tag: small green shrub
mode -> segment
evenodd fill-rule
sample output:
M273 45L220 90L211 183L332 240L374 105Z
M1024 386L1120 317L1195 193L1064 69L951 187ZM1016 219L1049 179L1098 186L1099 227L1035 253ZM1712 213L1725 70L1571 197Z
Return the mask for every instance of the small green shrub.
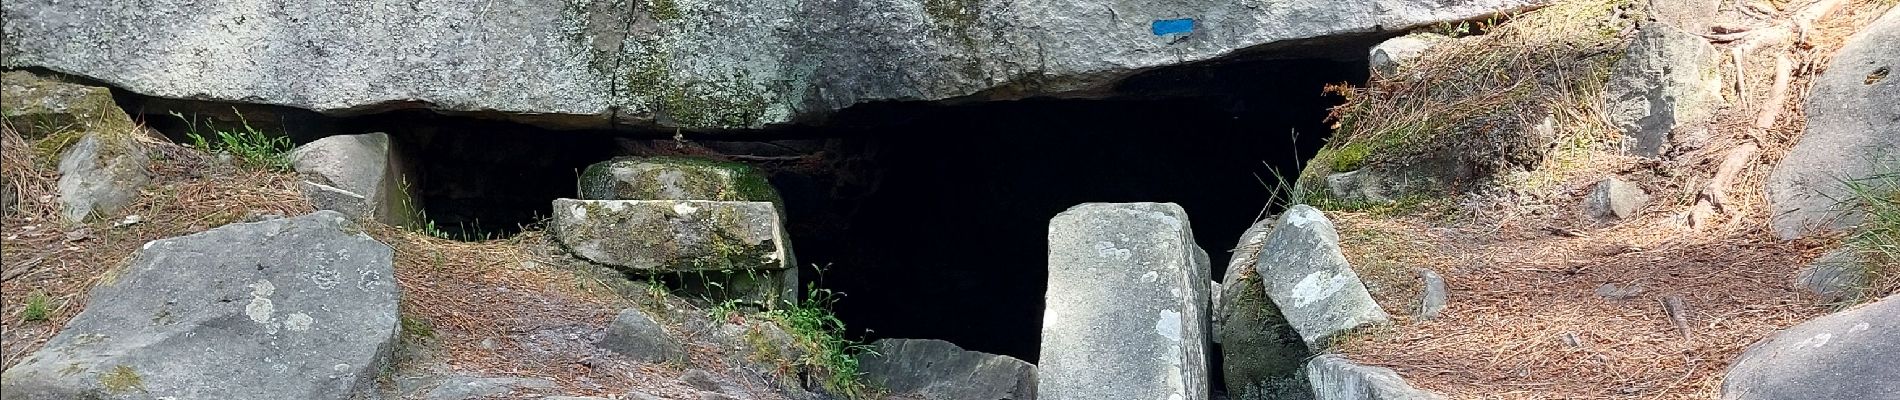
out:
M219 129L209 119L201 121L194 116L189 118L176 112L170 114L187 124L187 135L192 141L191 145L203 151L215 153L220 152L229 154L245 166L280 171L287 171L291 169L288 153L294 146L288 137L264 133L251 126L241 113L238 113L241 129Z
M844 324L833 312L833 307L840 294L831 290L818 287L815 282L807 285L807 295L805 299L783 308L766 312L764 317L780 322L807 352L797 363L812 370L823 379L823 386L833 394L850 399L866 399L876 397L872 388L861 380L859 357L866 354L876 354L869 345L846 338Z
M437 336L431 323L421 318L408 315L404 315L399 318L400 322L400 327L403 337L411 339L431 339Z
M48 319L52 311L52 300L50 296L42 292L35 292L28 295L24 309L22 312L22 320L28 322L33 322L44 321Z

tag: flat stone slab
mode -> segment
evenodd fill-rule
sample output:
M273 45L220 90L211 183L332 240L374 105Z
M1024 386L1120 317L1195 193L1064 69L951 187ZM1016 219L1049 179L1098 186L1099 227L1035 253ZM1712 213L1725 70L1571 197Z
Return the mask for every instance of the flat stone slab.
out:
M783 270L790 268L784 231L773 203L684 200L588 200L558 199L553 202L552 235L569 252L589 261L636 273L659 273L709 271Z
M91 293L87 307L42 348L0 375L0 398L16 400L99 398L186 399L342 399L373 395L378 375L389 361L398 330L398 289L393 277L393 250L363 234L342 213L321 211L297 217L228 225L196 234L148 242L123 272L105 278Z
M1900 354L1900 294L1861 307L1825 316L1791 327L1749 347L1729 369L1724 379L1722 400L1866 399L1898 399L1900 395Z
M1169 203L1090 203L1076 206L1054 217L1049 226L1049 273L1037 383L1037 394L1043 400L1126 399L1203 400L1209 398L1209 311L1211 271L1207 254L1194 242L1186 214L1179 206Z

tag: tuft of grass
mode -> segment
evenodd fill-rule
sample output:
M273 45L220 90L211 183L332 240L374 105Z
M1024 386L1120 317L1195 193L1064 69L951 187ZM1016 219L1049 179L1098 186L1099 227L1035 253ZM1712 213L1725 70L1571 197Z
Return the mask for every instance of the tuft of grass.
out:
M401 331L404 338L423 340L436 338L436 333L431 323L422 318L409 315L403 315L399 317Z
M1846 245L1853 250L1859 265L1866 269L1870 290L1864 299L1878 299L1893 293L1900 292L1900 168L1887 168L1863 179L1843 180L1851 197L1845 200L1861 215L1861 223L1855 228L1847 239ZM1876 161L1875 165L1892 165Z
M245 166L275 171L288 171L292 168L287 154L294 146L288 137L265 133L251 126L242 114L233 109L240 119L239 127L234 129L221 129L208 119L201 121L195 116L187 117L174 111L170 114L187 124L187 134L192 146L208 153L224 153L232 156Z
M833 313L833 305L843 294L819 287L816 283L809 283L806 289L807 295L805 299L782 308L764 313L764 317L779 322L807 353L795 363L812 371L826 389L833 394L849 399L858 400L874 398L876 393L862 378L859 362L859 356L876 353L869 345L845 337L845 324Z
M130 392L134 390L144 391L142 378L134 369L127 365L117 365L107 372L100 375L98 379L100 386L110 393L118 394Z
M29 322L35 322L46 321L49 317L53 309L51 296L43 292L37 291L28 295L21 317L22 321Z
M1508 165L1536 165L1547 143L1523 133L1542 121L1524 116L1554 115L1560 136L1589 133L1570 128L1594 125L1589 119L1599 114L1602 88L1628 40L1621 33L1635 18L1611 18L1626 8L1628 0L1571 0L1516 16L1439 28L1454 36L1473 35L1439 45L1390 74L1375 74L1364 87L1330 84L1326 91L1346 98L1328 117L1335 125L1334 135L1303 171L1301 178L1315 183L1329 174L1371 167L1414 168L1454 165L1469 169L1439 186L1465 187Z

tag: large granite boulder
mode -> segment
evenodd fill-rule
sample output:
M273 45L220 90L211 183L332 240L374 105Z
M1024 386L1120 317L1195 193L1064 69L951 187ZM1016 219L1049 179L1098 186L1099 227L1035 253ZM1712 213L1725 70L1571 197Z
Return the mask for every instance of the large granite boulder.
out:
M43 347L0 375L0 397L8 400L97 398L104 399L342 399L371 395L388 361L398 333L398 291L393 274L393 250L364 234L343 215L327 210L297 217L229 225L191 235L148 242L123 272L104 279L91 293L86 307Z
M1394 371L1388 368L1361 365L1337 354L1327 354L1312 358L1305 367L1306 375L1310 382L1315 400L1428 400L1443 399L1439 395L1413 387Z
M293 149L288 156L293 167L302 179L299 186L316 208L338 211L355 218L370 219L393 225L406 225L416 218L416 199L409 193L410 186L418 183L386 134L379 132L355 135L337 135L316 140Z
M1026 3L965 0L892 0L837 2L666 0L624 1L523 0L476 7L449 1L314 1L237 5L206 2L165 1L137 6L111 0L20 0L4 2L4 66L44 68L84 76L149 96L282 105L340 115L412 106L463 112L496 112L547 125L599 127L610 121L694 128L756 127L793 121L868 102L962 98L967 96L1022 97L1107 89L1126 76L1156 67L1213 59L1245 50L1308 39L1395 30L1528 8L1548 0L1414 0L1260 3L1204 0L1165 3L1083 0Z
M579 190L581 198L592 200L696 200L780 202L780 197L764 176L746 164L705 159L677 157L621 157L593 164L583 171Z
M74 84L44 77L25 71L10 71L0 74L0 118L29 140L75 133L128 133L134 131L136 125L117 104L108 88Z
M873 343L874 353L869 353L860 360L860 369L867 381L899 397L926 400L1034 400L1036 396L1036 370L1034 365L1011 357L965 350L947 341L926 339L883 339Z
M1890 296L1882 300L1854 309L1822 317L1791 327L1749 347L1729 369L1723 381L1722 400L1808 399L1900 399L1900 364L1900 340L1894 333L1900 331L1900 296Z
M1626 149L1632 154L1649 157L1661 156L1673 137L1699 135L1709 129L1706 124L1721 101L1721 82L1718 71L1722 55L1704 38L1692 32L1686 32L1667 24L1651 23L1642 26L1624 57L1614 68L1606 90L1606 111L1608 122L1625 134Z
M1296 397L1305 391L1305 380L1298 373L1304 362L1312 355L1299 334L1288 322L1266 293L1265 285L1253 267L1258 261L1267 236L1277 221L1272 218L1255 223L1243 233L1224 273L1212 313L1214 342L1219 344L1225 388L1231 399L1261 399Z
M1073 207L1053 217L1049 227L1049 273L1036 392L1042 399L1149 399L1204 400L1209 398L1208 344L1209 262L1206 253L1194 242L1186 214L1179 206L1169 203L1089 203Z
M85 133L78 141L67 147L60 157L58 165L59 177L57 187L62 219L69 224L82 223L92 218L113 214L133 202L150 179L147 169L150 159L144 145L136 140L130 132L109 133L105 132Z
M682 289L716 299L743 300L770 307L795 299L796 273L780 216L772 203L687 200L588 200L558 199L553 202L553 213L549 228L552 238L566 251L583 260L635 274L650 276L670 276L681 280Z
M1306 205L1295 205L1284 212L1266 238L1255 270L1263 280L1267 294L1278 307L1284 317L1311 350L1324 350L1335 336L1359 327L1389 321L1389 316L1371 297L1366 287L1340 251L1339 237L1331 222L1318 210Z
M1893 55L1900 54L1900 10L1889 10L1886 14L1849 40L1838 52L1825 71L1816 78L1808 98L1806 129L1799 141L1769 176L1768 189L1771 206L1771 226L1777 235L1786 239L1799 238L1813 229L1836 230L1856 224L1862 219L1851 207L1853 196L1846 183L1883 175L1891 182L1892 174L1900 174L1900 106L1900 60Z

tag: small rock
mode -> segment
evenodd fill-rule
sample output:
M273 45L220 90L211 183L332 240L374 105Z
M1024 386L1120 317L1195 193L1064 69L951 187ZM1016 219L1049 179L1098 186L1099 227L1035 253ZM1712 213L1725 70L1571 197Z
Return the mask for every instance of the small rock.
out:
M104 134L91 132L66 149L60 157L58 168L60 176L57 182L58 198L62 208L62 216L67 224L79 224L94 216L115 213L133 201L150 179L146 170L149 160L145 147L132 138L129 133Z
M1825 254L1813 263L1799 272L1793 282L1796 287L1814 293L1822 304L1846 304L1860 300L1870 283L1867 269L1857 258L1853 249L1838 249Z
M120 221L114 224L114 227L121 227L133 225L143 222L143 218L139 215L133 214L135 215L129 215L125 217Z
M1421 268L1416 271L1424 285L1419 306L1416 315L1419 319L1430 320L1438 318L1448 303L1448 289L1442 276L1430 269Z
M1599 220L1626 219L1637 215L1650 199L1647 193L1640 187L1617 178L1611 177L1598 182L1585 201L1586 215Z
M744 388L724 378L707 371L699 369L689 369L680 376L679 380L696 389L717 394L738 395L746 392Z
M1372 70L1379 73L1388 75L1396 73L1399 67L1411 60L1423 55L1432 47L1453 40L1450 36L1435 33L1421 32L1392 38L1380 43L1372 48L1369 55L1369 63Z
M1636 296L1644 292L1643 288L1636 284L1632 283L1626 286L1619 287L1616 283L1606 283L1595 289L1595 294L1600 297L1609 300L1625 300Z
M659 363L685 359L684 346L666 331L663 326L650 316L640 310L631 308L622 311L608 327L598 346L617 353L622 354L647 363ZM580 339L577 335L571 339Z

